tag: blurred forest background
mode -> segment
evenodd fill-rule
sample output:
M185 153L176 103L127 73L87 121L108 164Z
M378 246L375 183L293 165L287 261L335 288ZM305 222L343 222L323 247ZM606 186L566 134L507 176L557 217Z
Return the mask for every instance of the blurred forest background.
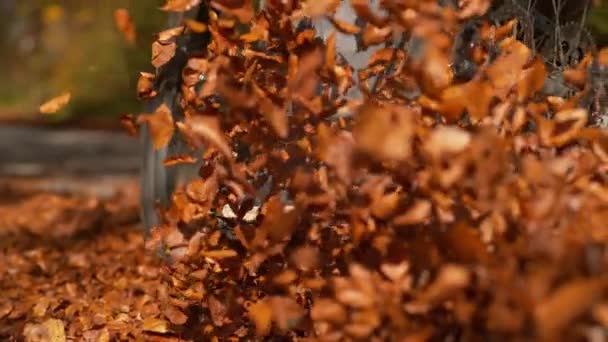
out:
M150 47L154 34L165 27L166 14L158 9L165 1L159 0L103 0L93 1L71 0L0 0L0 29L3 34L0 40L1 61L0 66L0 122L26 120L60 122L72 121L115 122L118 115L126 113L137 113L141 106L135 98L135 85L139 71L151 71L150 58ZM593 9L589 16L588 25L595 34L598 44L605 45L608 41L608 6L604 0L601 5ZM127 8L134 21L137 34L135 46L128 44L115 26L114 11L118 8ZM72 92L71 103L58 115L42 119L38 113L38 106L47 99L58 95L66 91Z
M59 122L72 121L115 122L118 115L126 113L137 113L141 107L135 97L135 86L139 71L153 71L150 62L150 48L154 34L166 26L166 14L158 9L166 1L142 0L123 1L113 0L84 1L80 0L0 0L0 30L2 34L0 41L1 60L0 65L0 121L42 121L37 108L46 100L67 91L72 93L70 104L59 113L42 120ZM115 26L114 11L118 8L127 8L135 23L137 35L135 45L128 44Z

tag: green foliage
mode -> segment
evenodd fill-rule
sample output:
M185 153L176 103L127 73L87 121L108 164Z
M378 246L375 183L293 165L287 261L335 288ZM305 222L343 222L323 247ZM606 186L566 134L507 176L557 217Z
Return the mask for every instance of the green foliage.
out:
M591 10L589 16L589 25L600 34L608 34L608 4L604 0L600 6Z

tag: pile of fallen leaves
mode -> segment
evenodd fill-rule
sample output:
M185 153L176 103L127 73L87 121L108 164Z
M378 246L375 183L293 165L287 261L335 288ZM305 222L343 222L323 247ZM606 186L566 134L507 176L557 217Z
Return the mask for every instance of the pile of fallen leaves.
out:
M162 292L159 261L144 251L144 240L139 226L134 224L138 221L138 199L136 186L123 182L118 183L129 195L118 191L115 195L104 198L97 192L95 196L77 192L63 193L53 191L43 184L34 189L35 179L18 181L0 185L0 294L0 341L106 341L143 336L143 332L150 329L156 331L169 330L167 323L156 318L161 313ZM101 183L107 189L118 184Z
M170 61L176 50L176 39L198 29L212 34L206 55L190 56L182 72L181 103L185 118L175 121L167 105L139 121L148 121L156 147L166 146L172 134L180 133L192 148L205 148L199 177L172 194L172 206L162 211L163 225L154 229L147 246L167 262L162 272L167 295L157 319L172 326L157 332L206 341L249 340L254 338L383 341L490 341L522 340L601 341L608 330L608 134L596 125L592 112L601 112L605 97L603 81L608 65L608 49L588 55L561 73L575 91L567 98L544 95L542 90L549 71L545 61L512 35L515 19L496 27L482 17L491 5L487 0L460 1L455 7L450 1L382 1L383 14L372 11L365 0L349 1L359 17L357 26L332 16L340 1L267 1L265 8L256 13L250 0L232 1L213 0L208 24L191 22L160 34L153 47L153 64L158 67ZM355 35L361 49L380 45L363 70L354 70L336 50L336 33L319 40L306 18L328 18L340 34ZM139 82L140 97L154 97L155 74L143 73ZM201 1L168 1L165 10L182 11ZM194 161L174 155L167 164ZM361 96L344 96L353 87L359 87ZM457 72L464 62L467 73ZM475 34L462 34L473 26Z

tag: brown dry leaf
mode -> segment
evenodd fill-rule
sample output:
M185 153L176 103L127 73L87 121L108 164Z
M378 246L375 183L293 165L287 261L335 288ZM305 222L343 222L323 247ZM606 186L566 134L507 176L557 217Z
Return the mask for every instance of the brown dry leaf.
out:
M248 23L254 18L254 13L253 0L242 0L238 1L228 0L210 0L210 5L214 8L218 10L223 14L231 15L235 17L242 23Z
M439 126L432 131L424 146L425 150L431 155L431 157L436 159L441 157L441 156L454 154L463 152L469 145L472 139L470 133L456 126Z
M410 157L412 151L411 144L414 133L414 112L401 108L398 109L389 105L381 106L367 102L359 108L358 120L353 130L353 134L358 149L378 159L393 160L403 161Z
M175 42L162 43L156 40L152 45L152 64L155 68L159 68L164 65L168 62L174 57L177 46Z
M361 30L359 26L352 24L334 17L331 17L330 19L335 28L339 31L346 34L358 34Z
M362 35L363 46L368 47L372 45L380 44L386 41L386 40L393 32L393 28L389 27L380 28L372 24L367 24L364 29Z
M347 318L346 311L342 305L331 299L325 298L320 298L315 301L313 306L311 309L311 318L316 321L326 321L337 324L341 324L345 322Z
M582 70L578 69L567 69L562 72L564 80L569 83L574 85L580 88L584 87L587 81L587 74L585 69Z
M189 10L197 6L201 3L201 0L167 0L166 4L161 7L160 9L164 11L184 12Z
M62 109L70 102L71 96L71 92L66 92L62 94L51 99L40 105L39 110L42 114L52 114L56 113Z
M318 142L316 151L318 158L326 163L331 168L335 171L337 177L346 184L351 183L352 159L355 143L352 133L341 130L338 132L333 131L324 124L320 124L317 129L318 133Z
M588 54L573 68L564 70L562 73L565 81L576 86L580 88L584 87L588 80L588 70L593 60L592 54Z
M518 82L517 89L518 101L521 102L532 97L535 94L542 89L546 76L545 65L541 57L537 57L534 61L530 67L524 70L521 78Z
M499 42L508 37L511 37L513 34L515 25L517 24L517 19L511 19L502 25L496 28L494 32L491 33L493 33L493 37L488 37L485 39L491 39L497 42Z
M604 47L599 51L597 55L597 59L598 63L602 66L608 66L608 48Z
M299 16L305 16L314 19L320 17L322 17L335 12L339 5L341 0L332 0L320 1L312 0L303 1L301 12L296 14L296 18Z
M185 136L191 138L196 147L202 147L205 142L212 145L223 154L229 160L233 160L232 151L226 140L220 127L220 123L218 117L208 116L194 116L192 117L188 117L184 123L178 121L177 125L180 130Z
M370 57L368 61L368 66L374 66L383 63L392 62L397 56L397 60L401 59L405 57L404 52L398 49L392 48L381 48L374 52Z
M458 84L460 85L454 85L444 89L441 95L440 109L441 113L446 119L449 123L455 122L460 119L468 103L466 99L467 93L466 83L465 85Z
M429 219L432 211L432 205L431 201L418 199L406 212L393 218L392 222L396 225L407 225L420 224Z
M265 300L261 300L250 306L248 314L249 319L253 321L256 327L256 335L261 336L266 336L270 333L272 325L272 319L273 313L271 305Z
M173 28L172 28L162 31L157 34L157 41L161 44L166 44L173 40L175 38L183 34L184 32L184 27L182 26L178 26Z
M289 68L288 89L296 99L309 100L314 98L320 82L319 72L323 65L323 53L320 49L316 49L302 56L290 55Z
M137 97L140 99L147 99L155 97L157 93L154 89L154 85L155 75L151 73L144 72L140 72L140 76L137 83Z
M138 132L137 123L135 118L133 114L123 114L125 115L121 115L120 121L122 126L126 129L128 134L131 136L137 136Z
M453 75L449 60L449 56L444 52L434 47L425 49L425 54L422 59L421 74L421 86L426 93L431 95L440 94L441 91L449 86L452 81Z
M208 297L207 303L211 317L211 319L214 325L220 327L226 323L227 323L231 320L227 316L228 310L225 304L219 300L214 296L212 295Z
M44 323L40 324L27 324L24 328L23 334L26 342L65 342L66 340L65 329L63 321L56 319L47 319Z
M265 233L274 242L279 242L291 235L291 234L296 228L300 214L300 209L284 205L280 197L275 195L270 197L264 205L265 216L258 230Z
M13 309L13 304L9 302L10 303L5 303L7 302L3 303L2 303L0 307L0 319L3 319L9 315Z
M238 254L236 251L229 249L224 249L222 250L210 250L202 252L201 255L212 259L219 259L230 258L238 256Z
M198 159L190 155L186 154L179 154L181 155L172 156L167 158L163 161L163 165L166 166L170 166L180 164L195 164L198 160Z
M447 231L438 242L446 248L451 248L450 255L453 260L465 263L471 263L475 262L480 264L484 264L488 260L489 256L485 245L484 244L478 231L475 229L462 222L458 222Z
M373 199L370 207L370 211L373 216L380 219L387 219L391 217L395 212L401 200L401 194L397 192L393 192Z
M297 249L292 253L291 258L296 268L302 271L310 271L316 268L320 259L320 253L317 247L310 246L306 246Z
M424 303L433 304L438 303L454 295L458 291L466 287L471 282L471 276L469 271L462 266L450 264L445 264L440 269L436 278L430 286L419 296L419 300Z
M466 0L460 2L460 9L458 12L458 19L465 19L470 18L476 16L483 16L487 12L490 7L492 3L490 0Z
M241 40L247 43L252 43L259 40L265 41L268 40L269 33L268 31L269 27L269 23L266 21L262 21L260 20L252 26L249 32L240 36Z
M288 119L286 114L286 110L275 104L261 88L257 84L253 83L253 89L258 99L258 105L260 106L260 110L264 116L268 121L272 127L275 133L281 138L286 138L288 135L289 126Z
M150 134L154 148L158 150L166 146L172 138L174 131L174 124L170 109L164 102L156 110L154 114L143 114L138 117L137 122L140 123L147 123L149 128Z
M277 327L283 331L287 331L294 328L304 316L304 311L296 301L288 297L273 296L268 299L269 304L272 308L273 316L273 321L276 323Z
M147 332L151 332L161 334L165 334L171 331L169 329L169 325L167 321L161 319L149 317L148 317L143 320L142 326L142 330Z
M555 114L554 120L547 120L541 117L537 117L539 124L539 133L542 143L551 146L562 146L577 138L579 133L584 127L588 120L588 112L584 109L578 108L576 109L569 109L563 110Z
M195 20L189 19L184 19L184 23L189 30L195 33L202 33L207 31L207 25L204 23Z
M325 68L333 73L333 71L336 65L336 33L332 31L328 37L326 41L325 65ZM290 70L298 70L295 68L291 68Z
M474 80L466 84L465 93L466 106L470 121L473 123L477 123L490 114L489 108L492 101L496 95L496 93L488 81Z
M90 330L85 332L82 337L83 337L83 342L109 342L111 341L110 336L110 334L107 328L102 328L104 329Z
M134 23L127 9L123 8L119 8L114 11L114 16L115 24L118 29L122 34L124 39L131 45L135 44L136 36L136 32Z
M524 66L529 62L531 53L530 49L520 42L512 38L507 38L500 43L501 53L485 71L494 89L494 95L504 100L511 90L520 80L522 76Z
M534 310L534 317L536 326L540 337L546 340L559 336L563 329L567 327L574 319L591 309L593 304L601 297L603 291L606 287L606 281L601 279L578 279L565 284L560 287L547 298L542 301Z
M177 325L182 325L186 323L188 318L179 308L173 306L169 306L162 311L164 315L172 324ZM161 328L162 330L163 326L161 325L156 327L157 328ZM158 323L160 322L155 322Z

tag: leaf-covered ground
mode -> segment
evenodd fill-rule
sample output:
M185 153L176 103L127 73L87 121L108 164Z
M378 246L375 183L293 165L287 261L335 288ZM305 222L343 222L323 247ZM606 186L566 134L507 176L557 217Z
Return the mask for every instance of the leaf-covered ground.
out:
M106 200L82 196L62 196L46 192L31 192L33 183L30 179L30 194L20 182L3 183L3 200L0 207L0 335L2 341L24 340L33 341L107 341L120 339L141 340L171 340L176 338L161 339L159 334L168 331L170 322L158 318L164 309L160 304L160 276L161 266L156 258L145 251L142 230L138 224L137 189L127 184L119 184L126 191Z

